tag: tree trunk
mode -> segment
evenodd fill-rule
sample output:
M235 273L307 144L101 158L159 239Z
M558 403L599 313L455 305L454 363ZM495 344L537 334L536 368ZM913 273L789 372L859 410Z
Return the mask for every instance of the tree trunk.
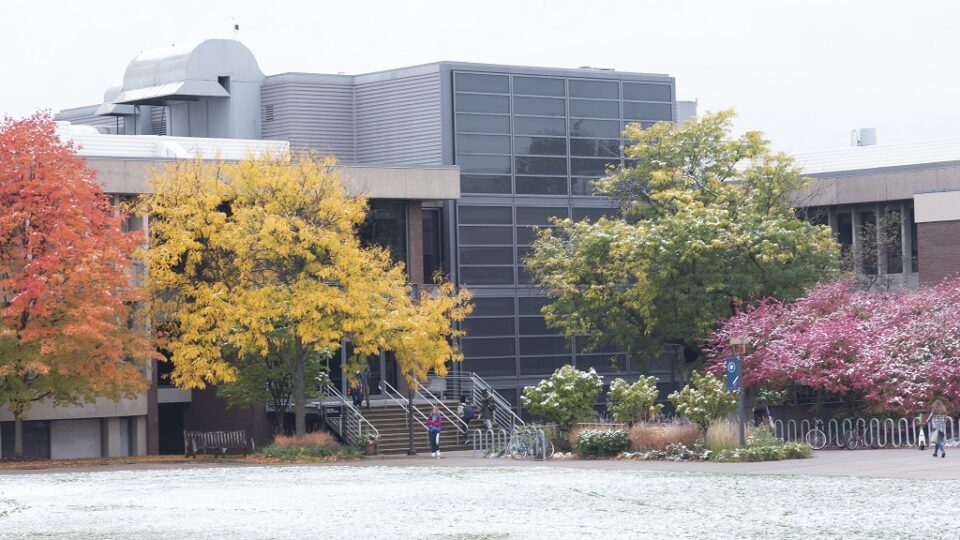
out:
M294 380L295 434L298 439L305 437L305 421L304 382L305 361L302 340L298 334L295 338L295 361Z
M23 428L22 424L23 420L23 410L15 410L14 413L15 420L14 435L14 457L19 458L23 458Z

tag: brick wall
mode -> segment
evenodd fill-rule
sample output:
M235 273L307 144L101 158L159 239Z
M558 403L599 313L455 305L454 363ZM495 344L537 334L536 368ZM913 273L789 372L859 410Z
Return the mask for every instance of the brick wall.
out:
M960 221L938 221L934 222L918 223L918 242L919 276L920 284L935 284L944 278L960 272Z

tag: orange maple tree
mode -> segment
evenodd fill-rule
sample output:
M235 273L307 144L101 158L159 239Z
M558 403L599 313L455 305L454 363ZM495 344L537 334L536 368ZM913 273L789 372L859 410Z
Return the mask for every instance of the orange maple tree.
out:
M0 404L8 408L15 418L15 455L22 456L22 421L33 402L45 399L56 405L78 404L104 397L116 400L133 395L149 386L143 371L157 355L146 333L136 323L136 303L142 295L133 282L132 257L144 234L123 232L124 213L114 207L72 145L63 143L55 134L55 124L46 112L19 120L6 118L0 124L0 322Z

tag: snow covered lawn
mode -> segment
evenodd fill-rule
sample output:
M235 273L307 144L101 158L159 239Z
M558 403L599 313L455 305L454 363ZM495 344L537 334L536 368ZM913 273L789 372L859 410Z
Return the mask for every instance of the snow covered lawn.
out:
M785 476L760 476L533 467L516 468L291 466L287 467L239 467L0 475L0 538L221 539L301 538L468 539L493 538L760 538L779 539L844 538L920 538L932 531L918 524L937 523L941 531L960 531L960 486L955 482L861 478Z

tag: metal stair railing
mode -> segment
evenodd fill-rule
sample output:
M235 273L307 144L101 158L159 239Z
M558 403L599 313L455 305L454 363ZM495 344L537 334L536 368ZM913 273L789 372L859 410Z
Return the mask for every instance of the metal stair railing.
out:
M383 395L398 405L409 414L411 408L413 412L412 418L420 424L424 429L428 429L425 423L427 416L414 405L405 397L391 385L385 381L380 381L379 387Z
M525 425L524 421L514 412L510 403L493 389L491 385L473 372L460 372L458 373L448 373L445 377L431 376L431 382L440 379L444 380L444 392L450 392L455 399L462 395L468 396L468 401L478 408L482 397L482 390L488 389L497 406L494 412L494 422L499 428L511 433L515 427ZM478 409L474 414L479 417Z
M432 393L424 385L417 383L418 390L414 393L422 399L426 401L432 407L436 407L440 410L444 411L449 419L460 433L467 433L468 427L464 421L440 399Z
M368 432L379 438L379 430L363 416L361 412L332 385L326 385L325 392L330 396L338 400L341 411L340 418L329 418L324 414L323 416L327 424L346 442L353 445L360 445L364 443L363 436L364 432Z

